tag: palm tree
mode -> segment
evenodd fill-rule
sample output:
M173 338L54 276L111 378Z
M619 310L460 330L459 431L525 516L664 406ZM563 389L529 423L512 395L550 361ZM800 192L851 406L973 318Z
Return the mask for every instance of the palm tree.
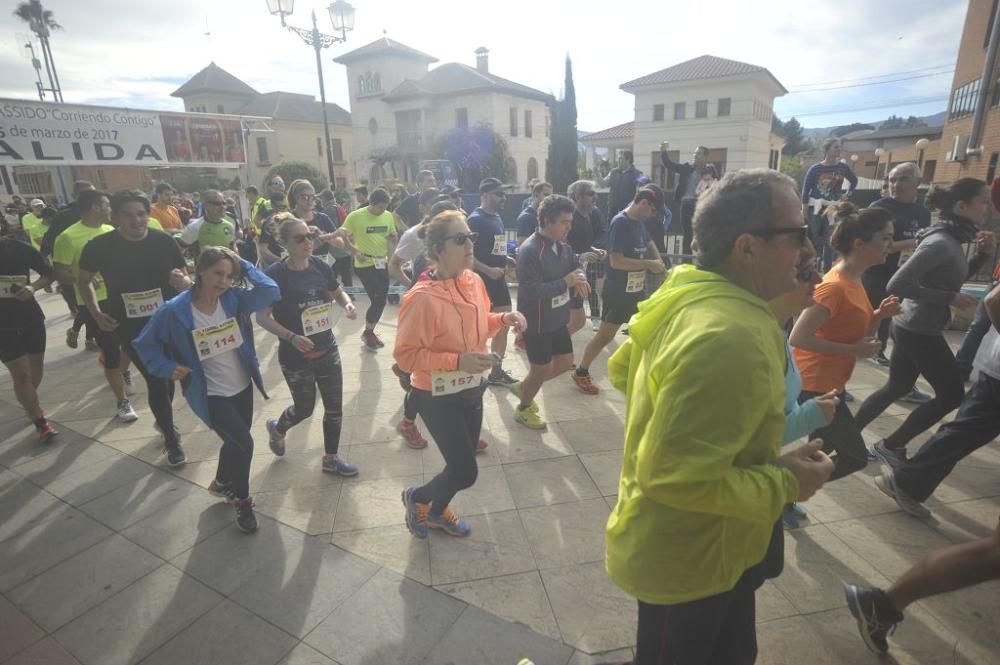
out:
M49 40L51 30L62 29L61 25L57 23L51 10L46 10L40 0L28 0L20 3L15 11L14 15L29 24L30 29L39 39L43 52L43 56L51 87L57 101L63 102L61 88L55 67Z

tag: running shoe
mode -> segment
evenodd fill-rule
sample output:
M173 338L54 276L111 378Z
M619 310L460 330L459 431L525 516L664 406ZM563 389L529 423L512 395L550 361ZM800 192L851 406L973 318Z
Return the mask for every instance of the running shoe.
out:
M889 449L885 444L885 439L878 441L869 448L869 456L888 466L893 469L898 468L906 462L907 457L905 448L897 449Z
M482 439L478 439L476 446L476 454L481 453L485 451L488 447L489 443Z
M412 498L416 488L410 487L403 491L401 496L405 509L405 520L408 530L415 536L422 539L427 538L428 534L428 517L430 508L429 504L418 503Z
M857 586L844 583L844 589L848 607L857 624L859 632L866 646L873 652L879 655L884 655L888 653L887 635L894 633L897 626L904 618L903 614L893 606L886 593L880 589Z
M322 471L336 474L347 477L357 476L359 471L357 466L351 463L342 460L335 456L329 455L324 455L322 462Z
M911 391L902 397L901 397L896 401L915 404L919 405L926 403L932 399L931 395L924 393L914 387Z
M533 403L522 410L519 406L515 408L514 419L519 423L531 429L538 430L543 430L547 428L547 423L539 416L537 405Z
M99 351L99 346L96 341L96 340L92 338L85 339L85 349L89 351Z
M881 366L886 367L890 366L890 359L885 356L884 351L881 351L873 358L874 362Z
M278 419L273 418L266 420L266 427L268 434L268 440L271 451L277 456L283 456L286 450L285 439L285 435L280 433L277 428L278 424Z
M855 397L852 394L845 390L840 396L844 403L849 403L855 401Z
M374 332L366 329L362 334L362 341L367 349L371 351L374 351L382 347L382 343Z
M222 483L216 480L214 478L207 489L210 494L215 497L224 499L227 502L234 502L236 499L231 483Z
M124 370L122 373L122 377L124 386L125 394L128 396L132 396L136 393L136 389L133 381L132 374L130 370Z
M47 443L59 433L54 429L50 423L46 422L44 424L36 425L36 432L39 442L43 443Z
M591 327L592 331L596 332L600 329L601 321L599 318L593 318L591 321Z
M784 508L781 516L784 527L789 530L794 530L800 528L800 519L790 505Z
M236 520L238 528L245 533L251 533L258 530L259 524L253 509L254 505L251 496L243 499L236 499L234 503L236 511Z
M404 372L395 362L391 369L394 374L397 378L402 389L407 392L411 389L410 373Z
M801 519L808 517L807 513L802 504L795 502L790 505L792 512L797 515Z
M138 416L135 412L129 400L126 398L118 401L116 415L118 420L124 423L129 423L138 420Z
M404 438L408 447L419 450L426 448L428 444L427 440L423 437L414 421L411 421L404 417L397 426L397 430Z
M598 387L593 383L591 375L587 372L581 375L578 371L574 371L572 374L573 381L578 389L583 393L589 395L595 395L600 392Z
M510 389L513 394L520 399L522 397L522 393L523 383L520 381L516 381L515 383L510 385ZM533 399L530 407L537 412L538 408L537 404Z
M488 385L510 387L519 382L499 366L495 366L488 376L487 381Z
M930 511L920 502L910 496L896 485L893 470L891 469L885 469L883 474L875 477L874 481L879 490L894 500L903 511L917 518L926 518L931 515Z
M66 343L69 348L74 349L78 349L78 343L79 331L75 330L71 328L67 330L66 335Z
M165 444L164 448L166 452L168 466L175 467L186 463L187 459L183 449L179 443L173 443L169 444Z
M466 536L471 532L471 528L465 520L456 515L447 505L440 515L429 514L426 521L428 528L441 529L450 535L458 537L462 537Z

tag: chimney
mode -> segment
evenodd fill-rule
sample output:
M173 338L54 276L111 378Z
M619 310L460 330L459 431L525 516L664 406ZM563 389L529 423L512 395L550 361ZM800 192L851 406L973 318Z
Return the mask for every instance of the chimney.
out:
M476 67L479 72L485 73L489 73L489 50L484 47L480 47L475 50L476 58Z

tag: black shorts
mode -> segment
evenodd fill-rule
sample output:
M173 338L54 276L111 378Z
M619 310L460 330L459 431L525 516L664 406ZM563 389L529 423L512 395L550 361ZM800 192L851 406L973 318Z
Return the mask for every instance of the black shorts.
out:
M510 307L512 303L510 292L505 277L495 280L491 279L477 272L483 280L491 303L491 308L506 307Z
M114 332L108 332L100 328L86 306L80 305L79 310L85 324L92 333L103 355L103 365L105 369L116 369L120 368L121 362L121 348L119 340L117 336Z
M603 310L602 321L608 323L619 325L626 324L629 320L638 310L639 303L643 298L643 294L640 293L635 295L616 295L608 297L609 294L602 294L603 304Z
M570 309L574 310L583 308L584 298L578 295L574 295L570 297Z
M43 318L29 323L22 328L0 329L0 362L6 363L11 362L25 355L39 355L44 353L46 348L46 330Z
M562 327L555 331L543 333L524 333L523 337L526 349L526 353L531 364L536 365L547 365L554 356L572 354L573 348L570 335L566 327Z

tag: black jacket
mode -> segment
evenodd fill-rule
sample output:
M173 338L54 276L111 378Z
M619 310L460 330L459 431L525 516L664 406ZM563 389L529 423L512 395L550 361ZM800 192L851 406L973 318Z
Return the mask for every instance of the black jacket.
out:
M535 232L520 247L517 256L517 271L518 289L517 308L525 317L527 324L526 332L537 334L553 332L569 324L570 312L569 300L572 295L564 280L565 276L580 267L577 255L567 243L559 242L553 252L553 241Z
M81 219L78 203L74 202L59 209L49 228L43 237L40 249L43 255L51 257L53 253L55 239L65 230Z
M608 175L607 180L610 191L609 196L609 208L608 217L612 218L631 203L634 198L637 187L637 179L643 174L632 165L628 170L623 171L616 166Z
M679 203L687 189L688 180L695 171L695 166L690 163L676 163L671 161L668 156L666 151L661 151L660 155L662 165L669 171L678 173L679 177L677 186L674 193L674 200Z

